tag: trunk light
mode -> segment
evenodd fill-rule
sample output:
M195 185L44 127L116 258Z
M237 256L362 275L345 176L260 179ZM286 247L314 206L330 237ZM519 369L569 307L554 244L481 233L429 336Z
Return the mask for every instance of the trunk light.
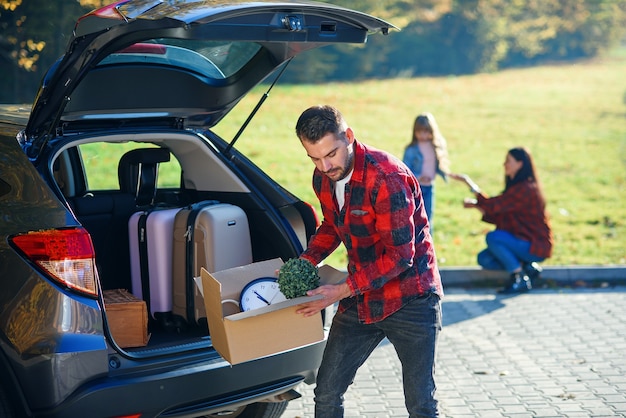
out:
M116 52L117 53L140 54L144 54L165 55L167 51L166 47L160 44L142 43L137 43L128 47Z

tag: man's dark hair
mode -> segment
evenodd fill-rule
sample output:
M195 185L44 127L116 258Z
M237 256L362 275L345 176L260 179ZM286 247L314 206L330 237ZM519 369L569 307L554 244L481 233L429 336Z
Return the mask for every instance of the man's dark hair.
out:
M295 130L299 140L314 143L318 141L323 137L329 133L338 134L345 132L347 125L340 112L334 107L327 105L317 105L309 108L302 113L297 122Z

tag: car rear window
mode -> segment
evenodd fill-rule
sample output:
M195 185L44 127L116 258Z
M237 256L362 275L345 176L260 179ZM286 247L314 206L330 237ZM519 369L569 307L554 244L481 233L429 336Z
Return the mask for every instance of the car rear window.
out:
M136 144L132 143L106 143L102 142L79 145L79 151L82 158L84 172L88 191L113 190L119 190L120 187L117 175L118 163L122 156L131 149L140 147ZM181 172L181 168L177 159L172 154L170 162L159 163L157 188L178 188L180 184ZM141 149L150 146L145 144L141 144Z
M248 42L212 41L200 40L187 40L159 38L132 45L111 55L103 60L99 65L126 64L144 64L165 65L191 69L207 77L214 79L224 79L230 77L246 65L258 52L262 48L259 44Z

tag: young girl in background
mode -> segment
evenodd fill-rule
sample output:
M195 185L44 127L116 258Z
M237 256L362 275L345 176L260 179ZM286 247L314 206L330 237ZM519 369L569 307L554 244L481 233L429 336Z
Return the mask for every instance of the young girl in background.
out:
M435 195L434 184L435 178L438 173L446 182L449 171L449 160L446 141L441 133L434 116L430 113L426 112L417 116L413 126L411 142L407 146L404 153L403 161L411 170L418 179L422 192L426 212L432 232L432 219L434 212L434 199Z

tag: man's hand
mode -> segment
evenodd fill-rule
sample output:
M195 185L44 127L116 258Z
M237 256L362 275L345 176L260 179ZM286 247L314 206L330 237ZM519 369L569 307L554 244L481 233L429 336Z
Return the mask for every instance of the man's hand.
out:
M349 287L345 282L337 285L323 285L315 289L313 289L307 292L307 296L321 295L325 298L301 304L296 312L302 314L306 317L314 315L329 306L339 301L344 298L351 296L351 292Z

